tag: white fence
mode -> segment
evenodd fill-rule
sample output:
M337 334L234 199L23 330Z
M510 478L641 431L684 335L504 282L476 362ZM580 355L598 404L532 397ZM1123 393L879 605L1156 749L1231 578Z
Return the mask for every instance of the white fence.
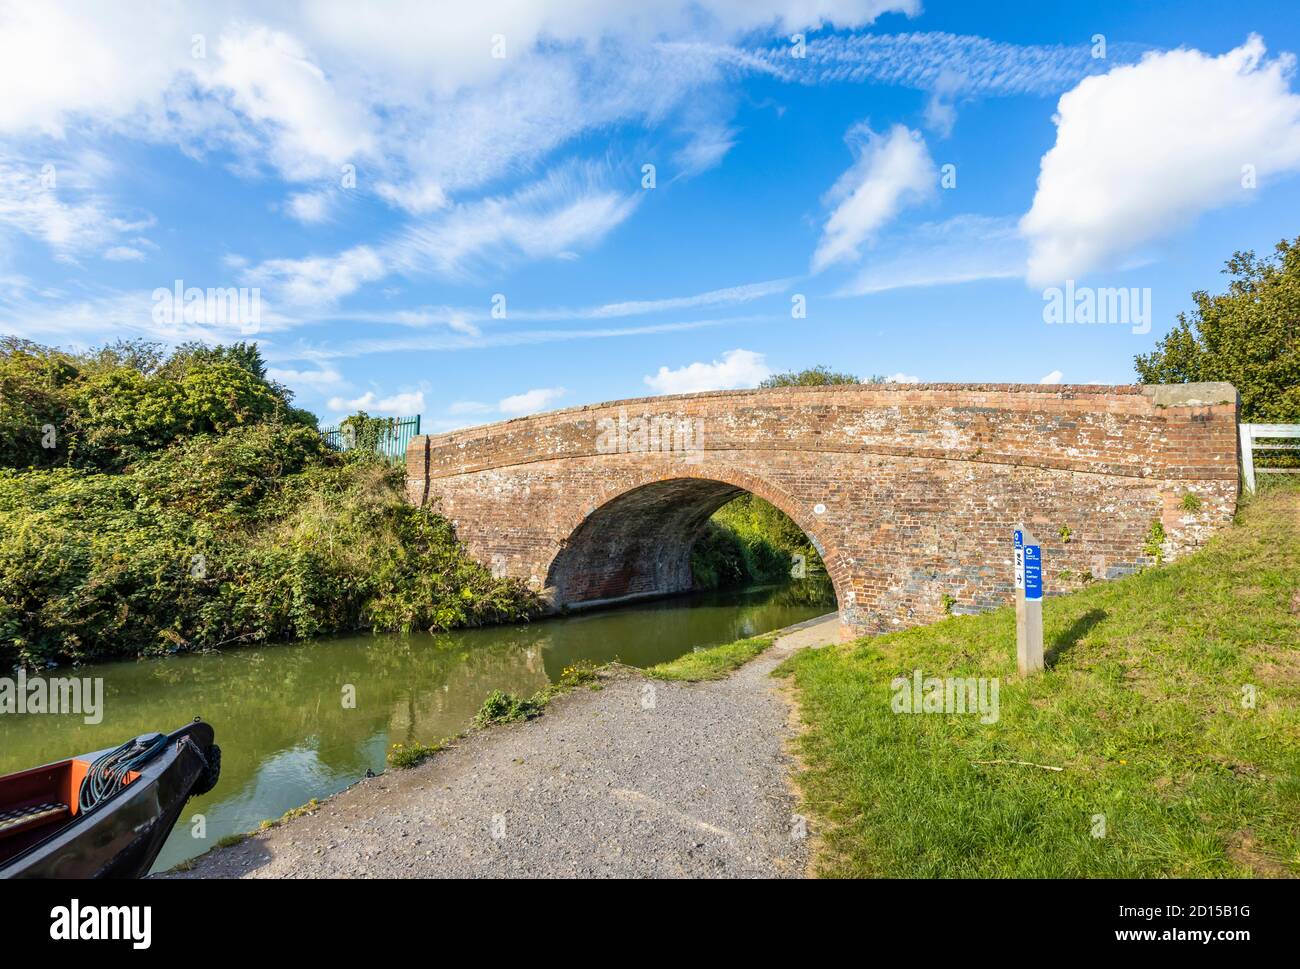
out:
M1255 442L1261 439L1300 439L1300 424L1244 424L1239 424L1241 445L1243 477L1246 489L1253 494L1256 489L1256 474L1300 474L1300 468L1291 468L1255 467L1254 456L1255 451L1300 451L1300 443L1284 443L1260 444Z

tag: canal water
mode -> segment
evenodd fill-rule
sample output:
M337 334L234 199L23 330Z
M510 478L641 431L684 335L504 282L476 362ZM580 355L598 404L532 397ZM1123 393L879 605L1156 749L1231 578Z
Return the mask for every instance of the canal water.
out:
M103 723L88 726L77 716L0 716L0 775L118 744L141 733L173 730L199 715L213 725L223 753L222 779L212 793L190 801L154 868L161 871L206 850L224 836L249 830L307 801L337 793L367 773L385 770L387 750L393 743L434 742L465 730L487 694L495 688L526 696L557 680L564 668L579 661L620 662L643 667L670 660L692 650L778 629L832 611L835 601L828 583L810 579L784 586L694 594L520 625L456 631L442 634L370 635L84 667L52 674L104 678ZM344 706L345 689L355 690L355 708ZM202 831L192 820L202 814Z

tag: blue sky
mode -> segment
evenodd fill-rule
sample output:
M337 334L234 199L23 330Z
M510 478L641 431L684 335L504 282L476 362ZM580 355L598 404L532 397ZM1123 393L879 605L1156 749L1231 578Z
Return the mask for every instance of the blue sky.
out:
M770 372L823 364L854 373L920 381L1130 382L1133 354L1150 350L1199 288L1221 288L1220 266L1232 252L1300 235L1300 98L1292 52L1300 50L1300 20L1283 3L991 4L902 0L760 0L632 6L584 2L366 5L328 0L262 9L252 3L139 4L106 13L92 5L0 2L0 333L79 348L120 338L258 340L276 375L326 421L353 410L421 415L434 431L556 407L656 393L750 386ZM1047 295L1070 280L1077 290L1129 289L1149 296L1150 316L1090 325L1045 323ZM255 319L159 318L158 305L179 282L186 289L240 288L259 297Z

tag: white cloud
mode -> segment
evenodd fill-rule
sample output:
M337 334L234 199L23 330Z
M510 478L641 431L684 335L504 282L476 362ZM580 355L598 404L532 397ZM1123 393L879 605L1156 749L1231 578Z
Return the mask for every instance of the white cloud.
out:
M568 392L564 387L552 387L550 388L538 388L504 398L498 402L498 409L501 413L516 416L531 414L546 409Z
M374 250L367 246L357 246L333 256L316 256L297 259L272 259L246 270L243 277L251 284L275 289L287 302L300 305L311 305L331 302L355 291L366 283L382 278L387 272L384 262Z
M361 410L373 415L396 416L408 416L422 413L425 407L424 391L400 392L387 397L379 397L375 392L371 391L351 400L340 397L331 398L328 402L329 409L340 412L346 411L354 413Z
M920 383L920 379L918 376L908 375L900 372L885 378L887 383L910 384Z
M332 193L325 191L315 191L297 193L290 195L286 203L287 210L294 219L305 224L317 224L325 221L329 218L333 199Z
M484 402L469 400L460 400L452 403L448 408L447 413L451 415L469 415L489 413L493 412L493 407L489 404Z
M391 204L403 209L412 214L421 215L445 207L448 203L448 198L441 185L430 180L418 180L404 184L395 184L391 182L380 182L376 189L377 194Z
M6 3L0 6L0 92L0 132L36 132L62 138L66 125L79 118L115 120L159 99L190 58L188 39L195 18L172 6L128 5L115 9L78 4L48 2L44 3Z
M659 394L676 394L748 387L753 387L771 374L763 354L741 349L725 352L720 360L715 360L710 363L696 362L674 370L662 365L656 374L644 377L644 382Z
M290 178L304 178L327 173L336 174L338 165L368 154L375 148L369 111L353 101L346 89L332 83L310 57L300 42L289 34L260 26L246 29L234 27L220 37L217 47L219 63L209 82L229 95L235 108L269 139L272 162Z
M1261 38L1253 36L1240 47L1217 57L1186 49L1150 54L1136 65L1117 67L1105 75L1087 78L1059 99L1056 145L1043 156L1035 201L1020 225L1031 244L1028 278L1032 285L1052 285L1119 262L1128 253L1187 224L1204 211L1254 195L1243 184L1243 166L1252 164L1262 185L1269 177L1300 170L1300 97L1290 91L1295 59L1289 54L1268 60Z
M677 0L638 7L567 0L539 4L526 0L458 5L401 0L371 8L346 0L255 6L243 0L216 0L203 4L132 4L109 6L51 1L3 4L0 14L0 134L42 132L60 137L72 126L177 144L195 155L213 149L232 149L253 170L268 162L292 181L336 173L340 162L365 160L368 179L360 186L417 215L434 210L447 194L530 169L542 155L581 133L629 120L656 123L742 60L727 46L760 28L784 36L797 29L864 26L886 11L917 12L918 0ZM727 142L725 124L693 148L695 165L716 161ZM506 37L506 58L491 57L492 37Z
M146 258L146 254L139 249L127 246L116 246L108 249L103 253L103 259L110 261L142 261Z
M294 390L305 388L315 391L336 387L344 383L342 375L334 368L324 367L311 370L301 370L268 368L267 374L270 379L284 384Z
M823 200L825 205L833 207L812 260L812 272L819 272L835 263L856 261L859 256L858 248L905 206L922 200L934 191L938 173L922 138L902 125L894 125L886 135L878 135L863 123L850 130L848 140L857 157L854 163L839 179Z
M1043 385L1051 385L1061 383L1063 378L1063 373L1059 370L1055 370L1040 378L1039 383Z

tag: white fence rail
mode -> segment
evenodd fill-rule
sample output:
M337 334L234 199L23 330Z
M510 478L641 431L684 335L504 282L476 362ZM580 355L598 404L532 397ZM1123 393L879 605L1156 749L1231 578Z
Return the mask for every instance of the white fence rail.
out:
M1300 424L1244 424L1239 424L1241 445L1243 477L1246 489L1253 494L1256 489L1256 474L1300 474L1300 468L1289 468L1255 467L1254 456L1255 451L1300 451L1300 443L1263 444L1255 443L1261 439L1300 439Z

